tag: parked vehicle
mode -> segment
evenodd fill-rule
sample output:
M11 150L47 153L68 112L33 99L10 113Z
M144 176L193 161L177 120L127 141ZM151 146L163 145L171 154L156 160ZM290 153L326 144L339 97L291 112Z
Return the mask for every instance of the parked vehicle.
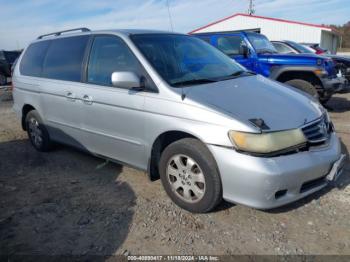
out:
M318 45L320 44L314 43L302 43L302 44L307 46L313 49L314 51L315 49L315 53L319 55L330 54L330 52L328 50L324 49L323 48Z
M7 78L11 76L11 67L14 62L21 52L17 51L0 51L0 85L6 85L7 83Z
M226 33L213 33L195 34L195 36L211 44L250 70L262 75L294 87L308 93L313 96L318 98L322 103L326 103L331 97L335 93L343 88L343 81L337 77L337 73L331 59L314 55L307 54L303 55L283 54L279 54L273 45L264 35L251 32L231 32Z
M15 67L13 79L14 108L27 132L33 146L39 151L48 151L54 141L70 145L99 156L147 171L151 180L160 177L166 192L177 205L192 212L206 212L212 210L222 199L261 209L274 208L297 200L321 189L340 175L345 158L341 153L340 143L327 112L316 100L291 87L286 87L276 82L250 72L215 48L194 37L173 33L139 30L114 30L90 32L87 28L78 33L58 32L41 37L29 45Z
M316 54L316 51L310 47L302 44L297 43L293 41L288 40L284 40L282 41L271 41L271 42L276 49L278 53L283 54Z
M288 41L284 40L286 41L272 41L273 44L276 49L279 53L285 54L289 53L300 54L310 54L315 53L315 50L313 50L309 47L292 41ZM344 76L347 80L349 83L350 79L350 58L348 57L341 56L335 55L324 55L332 59L338 72L338 76L340 77Z

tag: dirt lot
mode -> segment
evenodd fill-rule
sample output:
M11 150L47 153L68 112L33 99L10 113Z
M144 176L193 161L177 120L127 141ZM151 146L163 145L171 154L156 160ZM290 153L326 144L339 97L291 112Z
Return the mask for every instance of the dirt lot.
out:
M146 175L140 171L110 163L106 163L101 159L61 146L48 153L37 153L30 144L11 108L12 101L1 101L0 107L0 254L66 254L87 255L98 254L102 255L123 254L339 254L350 254L350 162L347 162L346 171L335 186L331 186L301 201L276 210L261 211L241 206L224 203L214 212L200 215L188 213L175 206L166 195L159 181L149 182ZM331 115L343 144L343 151L348 154L350 146L350 94L335 96L329 103L334 109Z

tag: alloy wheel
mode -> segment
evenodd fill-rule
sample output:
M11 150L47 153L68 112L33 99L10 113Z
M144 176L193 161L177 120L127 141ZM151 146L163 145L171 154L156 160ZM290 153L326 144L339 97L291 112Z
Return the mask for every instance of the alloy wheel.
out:
M30 118L28 125L28 132L32 141L36 147L40 147L41 146L43 142L43 138L42 136L43 134L41 128L40 130L40 125L38 121L34 118Z
M168 181L172 189L176 194L180 198L185 201L190 203L194 203L199 201L204 197L206 187L204 175L198 163L188 156L184 155L174 155L168 162L166 173Z

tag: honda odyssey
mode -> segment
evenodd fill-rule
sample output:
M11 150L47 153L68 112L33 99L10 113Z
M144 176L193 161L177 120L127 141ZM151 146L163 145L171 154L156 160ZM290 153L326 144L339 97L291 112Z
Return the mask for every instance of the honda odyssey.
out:
M295 201L322 188L341 174L344 161L339 142L328 114L315 99L297 90L250 72L215 48L201 40L187 35L164 32L140 30L123 30L91 31L85 28L81 28L41 36L27 47L19 59L14 69L13 84L14 108L33 146L39 151L48 151L54 142L64 143L101 157L138 168L147 172L151 180L161 178L164 189L172 200L181 207L192 212L209 212L223 199L261 209L269 209Z

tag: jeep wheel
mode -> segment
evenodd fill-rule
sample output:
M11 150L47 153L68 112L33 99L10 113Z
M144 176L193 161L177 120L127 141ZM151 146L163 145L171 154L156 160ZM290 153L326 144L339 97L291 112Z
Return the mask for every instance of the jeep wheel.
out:
M317 91L315 87L310 83L304 80L300 79L295 79L285 82L285 84L292 86L298 89L307 93L312 96L316 99L319 99L319 96Z
M161 156L159 168L162 183L165 190L174 203L183 208L191 212L200 213L208 212L214 208L222 199L222 190L221 181L216 163L210 152L204 144L197 140L192 138L186 138L175 142L166 147Z
M0 74L0 86L6 85L7 83L7 77L4 75Z

